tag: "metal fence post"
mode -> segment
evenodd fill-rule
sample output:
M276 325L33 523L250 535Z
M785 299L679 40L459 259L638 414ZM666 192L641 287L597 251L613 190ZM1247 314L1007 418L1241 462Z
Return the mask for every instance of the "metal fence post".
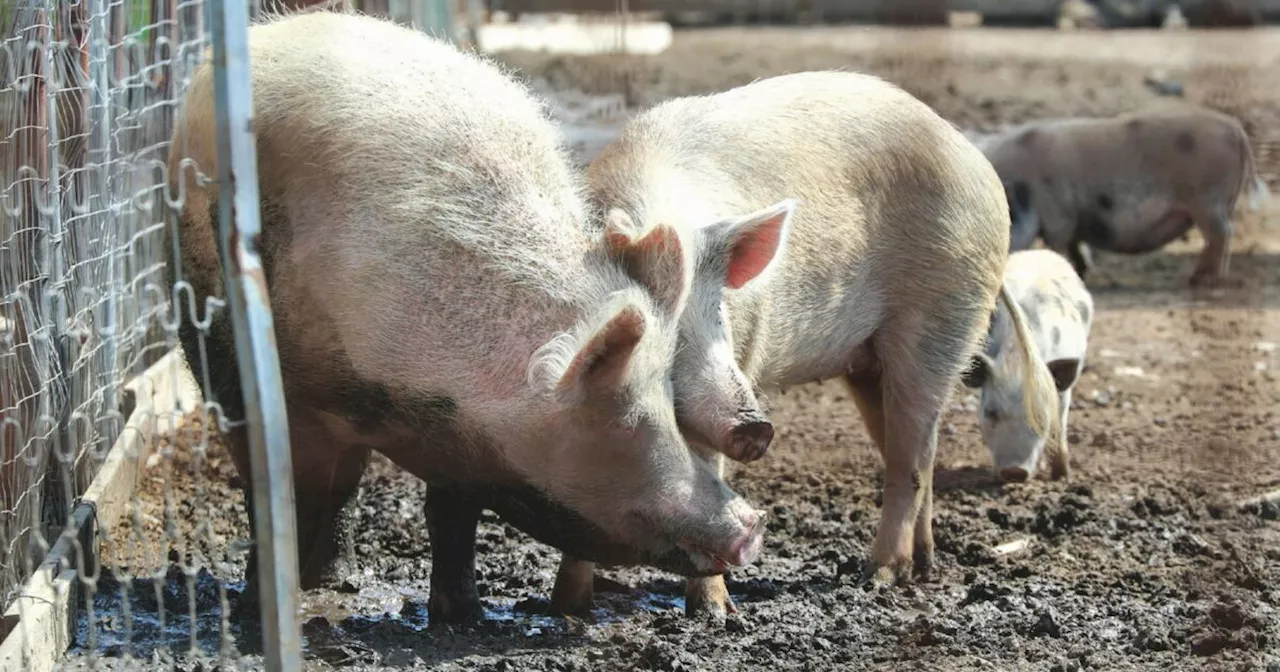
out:
M252 93L248 47L249 10L244 0L213 3L211 19L217 112L221 251L229 304L232 314L250 443L262 616L262 630L266 669L276 671L301 669L300 632L298 621L298 567L290 445L281 375L275 343L271 308L257 246L260 230L255 136L252 127Z

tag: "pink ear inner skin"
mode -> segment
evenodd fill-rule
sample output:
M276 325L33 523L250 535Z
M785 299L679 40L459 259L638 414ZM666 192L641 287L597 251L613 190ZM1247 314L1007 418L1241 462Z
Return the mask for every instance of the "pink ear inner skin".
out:
M779 214L740 238L733 247L726 282L727 286L734 289L740 288L760 274L765 269L776 254L780 240L780 234L784 216Z

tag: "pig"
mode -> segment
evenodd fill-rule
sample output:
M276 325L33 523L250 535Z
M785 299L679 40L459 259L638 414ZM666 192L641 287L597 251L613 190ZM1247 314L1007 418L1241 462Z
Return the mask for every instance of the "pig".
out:
M933 562L932 473L939 421L957 382L978 348L1001 288L1009 241L1008 211L998 175L974 145L921 101L877 76L819 70L768 78L718 94L670 100L634 117L587 168L591 197L615 255L638 273L655 265L653 241L677 237L694 249L696 270L679 323L679 342L673 371L677 419L692 445L724 469L724 455L742 462L760 458L767 432L742 428L763 422L756 392L840 376L848 383L867 430L885 462L883 511L861 581L885 584L908 580L911 568L926 575ZM1056 395L1029 339L1017 345L1026 360L1026 415L1037 430L1049 432ZM590 608L591 566L565 553L553 595L553 607L569 614ZM688 610L720 613L735 610L721 575L695 578L686 585Z
M1251 145L1241 124L1232 117L1183 103L1166 102L1109 118L1068 118L1033 121L978 142L1005 184L1012 225L1011 251L1028 249L1039 236L1049 248L1067 257L1082 278L1093 267L1089 248L1133 255L1153 251L1187 234L1193 226L1201 232L1206 242L1190 281L1195 286L1217 284L1228 276L1233 213L1240 192L1247 191L1252 210L1270 198L1268 188L1258 177Z
M585 190L546 108L526 88L491 63L405 26L348 12L312 11L273 17L250 28L249 39L262 230L252 243L262 258L262 273L250 291L269 291L290 433L302 589L311 589L331 577L350 532L339 528L374 449L423 480L447 486L493 488L550 542L613 563L644 563L689 576L710 575L754 561L762 542L762 517L684 442L675 417L671 371L683 295L655 301L654 287L691 286L691 254L674 242L661 248L648 275L632 275L613 258L602 235L588 226ZM170 269L185 361L229 421L245 418L230 316L206 307L226 291L220 257L218 182L192 178L218 175L212 71L208 58L194 73L175 128L167 166L170 194L180 206ZM435 557L430 605L432 620L478 614L481 606L465 576L467 548L454 557ZM227 446L250 493L247 432L242 421L230 427ZM433 540L452 534L428 518Z
M979 412L982 435L991 454L995 471L1004 481L1024 481L1033 474L1041 454L1046 449L1046 439L1031 430L1026 420L1023 404L1023 363L1014 344L1017 340L1013 307L1020 307L1037 349L1054 382L1058 395L1059 414L1056 444L1049 446L1050 477L1056 480L1069 476L1069 452L1065 437L1073 387L1083 370L1094 309L1091 293L1066 258L1052 250L1036 249L1013 252L1008 258L1003 282L1013 306L1000 306L992 319L984 352L978 353L962 380L967 387L981 390Z

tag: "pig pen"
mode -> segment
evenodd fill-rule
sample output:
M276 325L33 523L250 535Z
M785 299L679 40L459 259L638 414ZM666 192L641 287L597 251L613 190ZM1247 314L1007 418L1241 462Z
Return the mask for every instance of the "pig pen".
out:
M1141 258L1100 254L1088 283L1097 305L1087 368L1076 389L1069 433L1075 469L1068 483L994 484L976 423L976 396L958 386L939 441L935 512L936 572L929 581L904 588L865 589L853 583L877 521L880 462L841 383L813 384L767 395L779 433L767 458L736 471L733 486L771 513L762 560L727 581L740 612L723 621L684 618L681 580L646 569L601 570L626 590L599 594L593 622L544 617L559 555L486 514L481 524L477 575L490 618L477 626L429 628L425 612L432 552L422 515L424 486L378 458L358 492L362 521L356 546L366 572L338 590L303 594L305 651L308 669L573 670L1280 670L1280 503L1239 504L1280 487L1280 206L1267 212L1239 216L1229 288L1194 292L1186 286L1201 244L1198 236ZM771 74L815 68L852 68L877 73L899 83L975 135L1035 117L1120 112L1181 84L1187 98L1242 116L1253 138L1262 172L1274 191L1280 188L1280 96L1273 64L1280 62L1280 32L1086 33L778 28L679 31L670 50L653 57L570 57L525 53L498 56L554 93L584 156L598 149L624 106L647 105L671 96L716 91ZM191 626L178 612L166 627L142 617L162 600L185 613L188 591L176 566L158 591L135 582L132 634L124 632L114 591L101 589L94 601L97 667L118 667L121 653L184 670L214 670L221 606L237 602L240 561L210 569L233 584L221 592L208 569L195 576L201 655L166 652L188 650ZM244 504L226 451L214 442L195 474L178 432L163 477L141 478L143 510L131 533L158 540L164 533L164 502L205 502L214 508L180 520L207 523L212 543L233 547L249 537ZM88 667L87 616L82 609L78 640L62 664L68 669ZM104 565L164 573L165 558L105 557ZM240 650L250 654L259 644L251 626L231 623Z

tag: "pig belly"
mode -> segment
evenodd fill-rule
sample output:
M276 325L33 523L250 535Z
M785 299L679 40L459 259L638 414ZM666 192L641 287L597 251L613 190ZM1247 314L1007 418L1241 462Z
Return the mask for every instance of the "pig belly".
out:
M759 380L758 385L767 388L781 388L822 381L847 374L859 374L872 369L876 366L873 354L864 339L861 343L851 344L849 348L839 352L822 353L818 358L794 360L788 368L769 379Z
M1129 217L1117 218L1112 231L1112 241L1083 241L1093 247L1123 254L1140 254L1158 250L1174 240L1186 235L1194 223L1189 211L1176 207L1164 207L1157 211L1150 209L1139 208Z

